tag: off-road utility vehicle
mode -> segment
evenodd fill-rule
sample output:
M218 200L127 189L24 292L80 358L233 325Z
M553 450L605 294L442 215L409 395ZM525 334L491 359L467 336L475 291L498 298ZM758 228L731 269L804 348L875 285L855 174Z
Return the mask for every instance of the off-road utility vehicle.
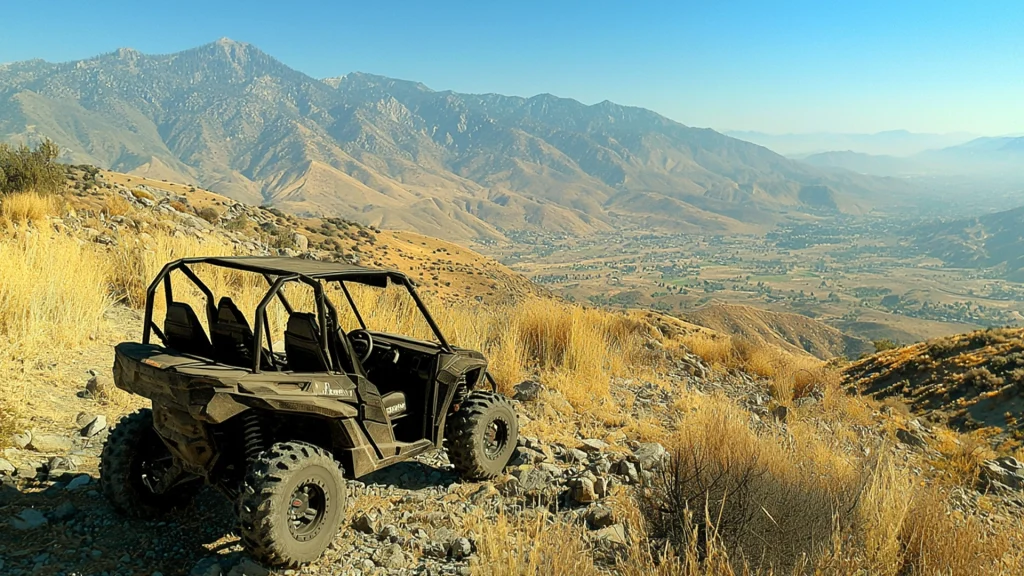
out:
M450 346L410 282L402 272L283 257L207 257L181 259L167 264L148 287L142 341L117 344L113 369L117 387L150 399L153 406L124 417L112 431L103 449L100 468L103 492L118 510L128 515L150 517L187 504L204 483L214 486L235 502L243 544L257 558L269 564L294 566L317 558L330 543L346 513L346 478L356 478L444 445L457 471L466 479L485 479L499 474L515 450L519 427L510 401L497 393L482 353ZM354 284L406 291L433 334L433 342L368 329L350 291ZM217 299L194 269L211 267L238 276L249 272L269 285L250 324L229 296ZM281 304L287 316L282 352L272 347L267 306ZM200 294L209 334L191 305L174 299L179 275L191 283L191 294ZM290 283L312 292L313 312L297 312L284 293ZM346 332L329 293L343 296L358 326ZM154 320L154 301L162 287L166 311L162 329ZM163 344L150 342L154 333Z

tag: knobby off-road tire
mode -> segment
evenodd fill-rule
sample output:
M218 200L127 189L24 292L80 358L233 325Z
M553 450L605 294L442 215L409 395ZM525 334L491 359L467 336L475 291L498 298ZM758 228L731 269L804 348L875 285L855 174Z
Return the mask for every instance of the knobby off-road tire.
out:
M103 447L100 463L100 480L102 492L118 512L135 518L154 518L173 510L187 506L194 498L202 484L196 480L175 486L163 493L154 493L146 483L154 484L158 481L160 472L164 472L171 463L173 457L153 427L153 418L151 409L142 409L122 418L112 430Z
M456 412L451 415L446 423L446 436L448 456L462 478L468 480L481 480L493 478L500 474L511 458L516 448L518 437L518 423L515 411L509 400L500 394L484 391L474 391L469 394Z
M277 443L259 455L250 465L245 480L238 508L242 542L253 556L266 564L292 567L312 561L319 557L334 538L345 515L347 491L341 467L327 451L307 443L297 442Z

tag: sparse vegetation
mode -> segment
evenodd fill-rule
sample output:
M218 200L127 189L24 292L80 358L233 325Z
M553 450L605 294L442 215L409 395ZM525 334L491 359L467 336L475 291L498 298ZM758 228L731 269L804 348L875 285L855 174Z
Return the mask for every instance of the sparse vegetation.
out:
M882 352L888 350L894 349L898 347L897 343L890 339L880 339L872 342L876 352Z
M838 371L826 363L743 338L732 338L632 312L600 310L544 298L526 298L500 305L484 305L467 298L457 307L426 296L452 343L485 350L503 392L527 377L543 381L542 418L531 422L529 433L554 441L575 442L580 435L602 437L612 433L665 443L674 454L669 471L638 500L620 488L610 498L630 540L618 553L617 569L624 574L834 574L1018 574L1024 528L1012 518L990 527L976 510L951 510L950 490L972 485L988 445L942 429L930 460L938 475L924 483L913 469L920 460L892 458L892 445L865 443L864 430L873 425L903 426L910 415L843 392ZM19 361L0 366L0 397L13 405L34 393L25 374L50 356L55 345L68 353L81 349L109 325L103 314L117 302L138 309L147 283L166 260L187 255L232 253L231 244L174 235L153 221L144 237L126 226L110 247L53 232L43 217L34 221L31 234L8 232L0 240L0 277L17 281L0 283L0 354ZM599 574L584 530L575 525L551 520L542 513L460 519L475 532L480 563L492 574ZM692 353L711 365L710 379L743 373L753 378L752 388L771 395L770 406L787 406L786 426L766 426L731 396L699 393L662 375ZM424 326L409 325L402 301L388 291L354 293L368 321L383 329L429 338ZM617 381L646 381L671 395L671 417L666 421L636 415ZM972 378L990 384L995 377L1015 381L1014 370L1021 370L1013 333L1002 333L995 362ZM206 277L214 290L230 292L243 310L250 314L266 283L247 285L241 274ZM18 427L11 422L30 415L13 413L0 401L0 442ZM104 402L111 415L128 410L133 400L115 395ZM285 317L271 314L272 331L281 328ZM175 295L187 301L199 295L181 291ZM916 354L926 353L930 345L917 345ZM118 204L107 197L103 210ZM131 216L131 206L117 212Z
M26 145L14 146L0 142L0 195L9 194L16 192L33 192L39 194L52 194L64 191L66 180L64 170L56 161L60 153L59 147L47 138L34 149Z

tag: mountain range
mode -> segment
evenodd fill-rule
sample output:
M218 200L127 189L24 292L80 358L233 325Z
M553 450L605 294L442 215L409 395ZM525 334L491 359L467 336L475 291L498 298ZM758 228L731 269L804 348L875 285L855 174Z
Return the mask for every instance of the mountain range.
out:
M838 168L868 175L901 177L910 176L970 176L988 179L999 178L1004 179L1011 178L1024 183L1024 137L1015 136L1011 137L982 137L954 146L920 152L909 156L870 154L850 150L822 152L800 158L806 163L825 168Z
M726 134L767 147L781 154L796 158L827 152L846 151L874 155L908 156L929 150L945 148L965 143L978 136L964 132L949 133L921 133L904 130L890 130L874 133L845 133L831 132L775 134L752 131L727 131Z
M862 212L911 192L904 181L820 169L779 155L763 147L709 130L684 126L648 110L606 102L590 105L546 94L528 98L435 91L420 83L358 73L320 80L296 71L249 44L224 39L176 54L150 56L128 48L86 60L56 64L37 60L0 65L0 141L34 141L49 137L65 150L65 159L153 178L193 183L250 204L271 204L295 213L338 215L385 227L407 229L449 239L501 238L508 229L585 234L622 227L719 232L768 226L799 213Z

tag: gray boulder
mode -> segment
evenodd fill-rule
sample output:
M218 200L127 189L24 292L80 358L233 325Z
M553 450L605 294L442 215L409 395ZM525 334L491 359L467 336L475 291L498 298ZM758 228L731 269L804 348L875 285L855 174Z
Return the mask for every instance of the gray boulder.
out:
M44 526L48 523L46 516L37 509L29 508L25 508L17 515L11 518L9 522L12 528L19 531L32 530Z
M980 479L984 488L1001 491L1017 491L1024 490L1024 464L1012 457L1001 457L996 459L983 462L980 472Z
M668 452L660 443L643 443L635 450L633 455L643 471L653 471L661 469L668 457Z

